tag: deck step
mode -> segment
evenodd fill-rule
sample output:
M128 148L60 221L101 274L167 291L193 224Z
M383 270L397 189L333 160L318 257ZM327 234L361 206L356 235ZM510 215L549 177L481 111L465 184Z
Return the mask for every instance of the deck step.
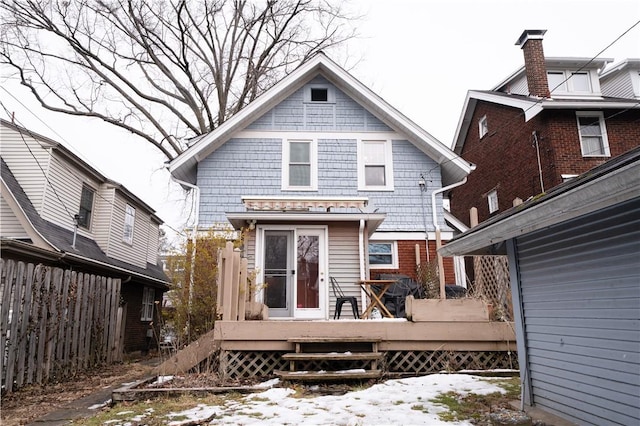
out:
M285 371L276 371L275 375L279 377L283 380L294 381L312 381L335 380L362 380L378 378L382 376L382 370L373 370L355 371L347 370L345 371L299 371L295 372Z
M379 360L385 355L380 352L367 352L345 353L340 353L330 352L328 353L288 353L282 355L282 359L290 361L301 360L319 360L338 361L347 360L351 361L366 360Z

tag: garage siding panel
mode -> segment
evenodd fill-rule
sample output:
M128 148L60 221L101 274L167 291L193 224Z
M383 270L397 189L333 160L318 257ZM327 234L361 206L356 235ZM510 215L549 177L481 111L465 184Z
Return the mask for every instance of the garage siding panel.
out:
M528 365L531 378L533 403L581 424L640 424L640 199L635 199L617 206L519 238L516 242L518 251Z

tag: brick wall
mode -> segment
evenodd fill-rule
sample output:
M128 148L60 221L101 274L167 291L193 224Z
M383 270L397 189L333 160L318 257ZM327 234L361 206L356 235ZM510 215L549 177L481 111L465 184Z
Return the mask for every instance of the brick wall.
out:
M121 295L123 300L127 302L127 309L126 324L124 342L124 352L144 351L148 349L147 342L147 330L152 326L155 330L151 345L152 349L157 346L156 340L156 336L159 336L160 329L160 325L159 321L154 321L152 325L150 321L141 321L141 314L143 291L143 285L138 283L129 282L122 285ZM158 313L157 309L161 304L162 292L156 289L155 294L155 299L160 303L156 303L154 310L154 318L158 318Z
M417 243L420 248L420 254L421 262L426 262L425 240L409 240L407 241L398 241L398 259L399 267L396 269L371 269L370 276L374 279L379 274L402 274L414 278L416 277L416 262L415 247ZM453 258L444 258L443 261L445 273L445 283L450 284L456 284L455 273L453 262ZM430 260L436 259L436 241L429 241L429 256Z
M495 189L498 195L499 209L497 214L512 207L513 199L517 197L525 200L542 192L535 143L531 132L536 131L540 154L540 158L545 192L561 183L563 174L580 174L610 159L610 157L582 157L575 111L546 110L526 123L520 109L480 101L477 105L461 156L467 161L476 164L476 170L471 173L466 184L450 191L452 214L469 226L469 210L475 206L478 210L479 222L490 218L486 194ZM623 113L615 111L605 112L605 122L612 158L640 145L640 111L628 111ZM480 140L477 126L478 120L486 115L490 132Z

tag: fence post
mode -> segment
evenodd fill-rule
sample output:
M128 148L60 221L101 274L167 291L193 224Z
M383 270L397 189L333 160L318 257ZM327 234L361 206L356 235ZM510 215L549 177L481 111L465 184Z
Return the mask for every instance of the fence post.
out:
M223 255L223 261L224 273L223 284L224 288L223 293L223 320L233 320L232 315L232 307L233 301L232 296L233 266L232 262L233 250L233 243L227 242Z
M238 315L238 321L244 321L246 316L246 308L248 285L247 281L248 277L248 262L246 258L240 258L239 284L239 292Z

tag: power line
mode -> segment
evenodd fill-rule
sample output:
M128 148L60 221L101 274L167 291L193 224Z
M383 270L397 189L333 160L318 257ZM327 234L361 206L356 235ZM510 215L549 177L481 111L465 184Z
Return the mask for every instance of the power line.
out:
M23 132L19 131L21 137L24 144L26 145L41 171L48 184L52 189L61 206L65 209L70 218L74 219L74 215L69 210L59 194L58 193L54 184L50 181L48 176L41 165L24 138ZM113 208L126 215L126 209L122 208L115 203L105 197L98 191L94 191L94 194ZM79 175L77 171L69 167L63 162L58 162L67 172L75 177L78 181L83 182L87 180L84 177ZM38 136L28 129L17 120L14 119L22 128L42 149L47 149L41 143ZM183 231L179 231L170 225L163 223L163 225L179 235L185 235ZM4 104L0 100L0 104L8 116L12 116ZM31 110L22 103L20 104L35 116ZM62 139L65 139L61 136L47 125L52 130Z
M537 98L533 104L519 113L512 119L504 123L491 133L491 137L512 126L521 124L518 119L525 116L527 112L543 101L548 100L544 98ZM577 70L575 72L577 73L585 68L599 57L603 53L617 42L634 28L640 24L640 20L638 20L610 43L596 54ZM608 117L603 117L604 122L616 116L635 109L640 105L640 101L637 101L635 104ZM466 162L461 155L455 154L454 159L446 160L430 169L426 173L430 173L438 167L456 160L462 160ZM551 94L570 79L573 76L571 75L566 78L550 91ZM479 145L466 151L465 155L474 152L482 147Z

